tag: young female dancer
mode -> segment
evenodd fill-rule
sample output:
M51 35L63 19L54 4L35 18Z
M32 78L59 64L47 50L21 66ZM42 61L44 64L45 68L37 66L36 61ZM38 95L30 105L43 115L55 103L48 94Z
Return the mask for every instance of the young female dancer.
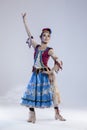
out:
M32 68L32 75L28 85L26 91L25 91L21 101L21 104L26 106L29 107L29 117L28 122L33 122L34 124L36 120L35 107L38 108L47 108L53 106L54 106L55 114L55 119L59 119L61 121L65 121L65 119L60 115L58 106L58 102L60 102L60 100L59 93L57 88L56 81L54 73L55 72L60 71L58 70L62 69L62 63L54 53L54 52L53 48L48 47L49 39L50 41L51 33L52 33L50 28L43 28L40 36L41 42L41 44L37 44L34 40L33 36L31 34L27 24L26 18L26 14L25 12L22 16L25 27L26 30L29 38L28 38L27 42L30 48L32 46L34 49L34 64ZM54 65L52 69L49 68L47 64L50 56L54 61Z

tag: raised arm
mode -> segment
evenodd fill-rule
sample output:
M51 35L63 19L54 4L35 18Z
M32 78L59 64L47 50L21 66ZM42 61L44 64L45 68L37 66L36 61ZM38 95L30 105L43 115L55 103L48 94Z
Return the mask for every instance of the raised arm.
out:
M27 21L26 17L26 13L23 14L22 12L22 15L23 21L27 34L28 35L30 44L29 47L32 46L34 48L35 48L37 44L34 40L30 32Z

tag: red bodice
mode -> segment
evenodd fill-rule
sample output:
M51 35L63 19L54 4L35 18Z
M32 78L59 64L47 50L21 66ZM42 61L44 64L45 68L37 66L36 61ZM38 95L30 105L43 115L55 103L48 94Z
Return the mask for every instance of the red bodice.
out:
M42 61L41 61L44 66L48 66L47 65L50 55L48 53L49 50L53 48L47 47L46 50L42 51L42 55L41 58L42 56ZM38 47L41 45L37 45L35 49L34 56L34 61L36 58L36 56L39 50L38 51Z

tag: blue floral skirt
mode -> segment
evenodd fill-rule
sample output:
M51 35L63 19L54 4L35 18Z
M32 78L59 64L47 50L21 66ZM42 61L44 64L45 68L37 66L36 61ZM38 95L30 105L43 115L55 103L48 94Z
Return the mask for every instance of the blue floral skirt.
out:
M44 108L45 107L49 107L53 106L53 95L49 79L48 75L40 72L41 73L36 74L36 72L33 72L30 80L28 85L27 86L26 91L25 91L21 101L21 104L29 107L40 107Z

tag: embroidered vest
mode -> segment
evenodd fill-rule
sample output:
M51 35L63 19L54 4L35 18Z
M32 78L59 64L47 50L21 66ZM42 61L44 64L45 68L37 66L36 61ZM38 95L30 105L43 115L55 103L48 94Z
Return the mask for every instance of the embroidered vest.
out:
M48 53L49 50L53 48L47 47L46 50L42 51L42 57L41 55L42 58L41 63L44 68L46 66L47 68L48 59L49 61L50 55ZM40 45L37 45L35 49L34 56L34 60L36 60L37 54L39 50L38 51L38 47L40 47Z

